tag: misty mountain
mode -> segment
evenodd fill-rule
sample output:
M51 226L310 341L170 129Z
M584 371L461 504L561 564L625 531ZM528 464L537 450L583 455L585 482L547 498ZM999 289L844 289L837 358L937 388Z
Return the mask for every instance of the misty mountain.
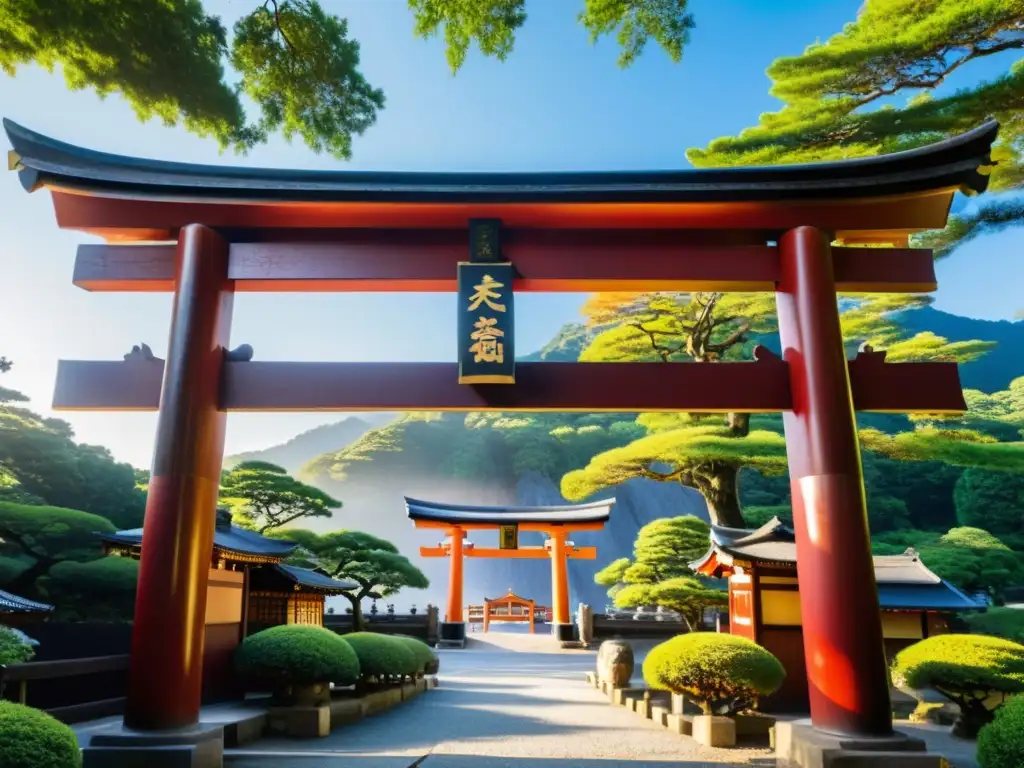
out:
M385 425L396 418L394 414L375 413L348 417L340 421L319 426L302 433L282 444L275 445L265 449L249 451L225 457L224 468L229 469L244 461L260 460L279 465L292 474L297 473L303 465L318 455L345 447L357 440L370 430Z

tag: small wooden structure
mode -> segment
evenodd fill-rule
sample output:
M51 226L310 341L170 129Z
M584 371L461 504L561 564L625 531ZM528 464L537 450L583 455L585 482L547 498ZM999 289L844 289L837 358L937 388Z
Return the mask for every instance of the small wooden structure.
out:
M712 527L710 549L704 557L690 566L703 575L729 579L728 632L749 638L769 650L783 663L788 674L781 690L761 703L763 710L781 712L806 712L809 707L807 666L814 661L805 658L803 617L810 609L803 601L797 578L797 556L795 531L776 517L757 530ZM873 557L886 656L890 659L901 649L931 635L949 633L948 619L954 613L984 608L929 570L914 550L907 550L903 555Z
M537 608L533 599L526 599L514 594L510 587L507 594L499 598L485 598L483 609L483 631L488 633L491 620L503 622L529 622L531 634L535 633L535 615Z
M15 627L45 621L54 610L54 606L26 599L0 589L0 625Z
M286 565L282 563L297 547L296 542L268 537L234 525L230 511L220 507L216 516L212 557L209 568L205 603L204 674L204 689L210 698L229 694L231 660L235 649L248 634L279 624L309 624L323 626L325 596L338 594L357 585L333 579L318 571ZM129 529L110 534L99 534L105 554L141 559L143 529Z

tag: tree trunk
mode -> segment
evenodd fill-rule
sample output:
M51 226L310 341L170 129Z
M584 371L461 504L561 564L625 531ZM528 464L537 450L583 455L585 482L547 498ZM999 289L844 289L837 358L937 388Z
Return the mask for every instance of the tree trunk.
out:
M353 631L365 631L365 622L362 611L360 598L351 596L346 594L345 596L349 599L352 607L353 625Z
M711 462L692 471L694 486L706 500L712 525L736 528L745 528L745 523L739 502L738 483L740 468L734 465L717 462Z
M59 561L48 558L42 558L36 560L32 565L20 573L4 586L5 590L20 597L31 599L39 594L36 585L36 581L47 574L52 567Z

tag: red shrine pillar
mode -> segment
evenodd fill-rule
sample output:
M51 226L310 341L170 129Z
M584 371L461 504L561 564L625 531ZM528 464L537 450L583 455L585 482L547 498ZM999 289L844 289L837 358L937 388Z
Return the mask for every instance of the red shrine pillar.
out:
M466 635L463 611L463 594L464 542L465 532L460 526L454 526L448 530L450 566L449 585L446 617L440 628L440 641L445 643L464 644Z
M157 731L197 724L200 708L208 572L211 566L216 503L218 495L227 413L218 410L224 348L229 341L234 286L228 279L228 245L215 231L196 224L181 229L178 242L176 287L168 349L163 378L155 449L145 515L130 661L125 726L134 730Z
M560 641L572 641L574 637L574 627L571 622L569 608L569 588L566 551L568 532L563 528L553 528L549 530L550 537L547 542L552 566L552 634Z
M776 296L783 355L789 366L794 411L784 413L796 541L804 648L809 687L812 725L818 730L844 736L887 736L893 733L887 667L870 544L860 452L846 357L840 326L828 234L813 227L801 227L785 233L779 243L781 270Z

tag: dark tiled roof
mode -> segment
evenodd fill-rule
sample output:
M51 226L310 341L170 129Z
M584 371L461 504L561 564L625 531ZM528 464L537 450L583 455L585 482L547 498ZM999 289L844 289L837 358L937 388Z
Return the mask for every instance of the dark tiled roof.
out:
M472 523L502 525L518 522L539 522L557 524L604 522L608 520L615 500L611 499L580 505L533 507L487 507L431 502L405 498L409 519L453 523Z
M48 613L54 610L53 606L19 597L6 591L0 590L0 613Z
M285 578L299 585L327 592L340 593L345 590L357 588L358 584L335 579L317 570L296 567L280 564L272 566Z
M30 191L45 186L150 199L185 200L463 203L570 202L626 203L661 202L764 201L867 197L954 188L982 193L989 179L977 170L990 162L989 151L998 131L998 123L989 122L965 134L914 150L873 157L798 165L654 171L500 173L431 173L291 170L183 163L134 158L89 150L46 137L5 119L3 124L15 153L22 185Z
M881 607L892 610L901 609L936 610L976 610L983 607L928 569L915 550L909 549L903 555L873 556L875 574ZM755 530L711 526L711 547L706 556L692 565L695 569L716 554L731 558L759 562L768 562L796 565L795 531L776 517Z
M275 557L287 557L297 546L296 542L266 537L256 532L231 525L225 528L217 527L214 536L214 546L221 550L254 556ZM142 528L117 531L113 534L99 534L100 538L107 542L131 546L140 546L142 541Z

